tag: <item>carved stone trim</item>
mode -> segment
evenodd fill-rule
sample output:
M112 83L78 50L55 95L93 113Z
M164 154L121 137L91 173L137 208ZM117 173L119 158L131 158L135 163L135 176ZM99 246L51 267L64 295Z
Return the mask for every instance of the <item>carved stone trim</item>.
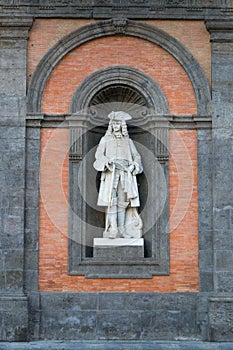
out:
M170 157L166 156L157 155L157 158L160 163L166 162L170 159L168 158Z
M36 17L45 17L50 18L59 17L66 18L70 17L75 18L85 18L106 19L111 17L113 13L121 17L126 15L128 18L145 19L185 19L192 19L221 18L225 16L231 17L233 9L233 4L232 0L175 0L146 0L122 0L117 2L114 0L93 0L89 2L81 0L39 0L35 1L25 0L1 0L0 7L0 11L7 14L21 14L19 13L29 14Z
M88 76L78 87L73 96L70 111L74 113L88 108L92 99L98 91L109 86L120 85L131 87L139 92L144 97L148 104L148 108L152 108L158 114L168 114L168 105L162 90L155 81L144 73L134 68L123 66L114 66L112 67L104 68Z
M226 21L220 20L208 20L210 21L206 21L206 27L207 29L210 33L212 42L218 42L222 43L227 42L232 43L233 41L233 20L224 20Z
M0 294L0 301L27 301L27 296L23 293L20 292L16 293L1 291Z
M70 131L70 144L69 157L70 161L76 161L74 162L81 161L83 158L83 149L82 134L83 132L81 128L75 127L77 128L71 128Z
M130 20L129 19L125 28L125 35L136 37L149 41L160 46L171 54L183 67L187 73L192 83L195 92L198 109L198 114L204 116L210 114L210 104L211 98L208 83L202 70L199 64L192 54L188 51L186 47L173 37L161 30L147 24ZM41 103L43 91L47 80L50 74L59 61L70 51L88 41L106 36L115 35L115 28L112 20L108 20L102 22L86 25L71 33L58 42L42 59L33 75L28 93L28 112L40 112L41 108Z
M112 23L115 29L115 34L121 35L125 35L126 33L127 19L125 18L117 18L112 20Z
M33 17L29 16L1 16L0 14L0 39L3 40L27 40L28 38L28 32L33 22Z
M158 115L160 114L151 115L147 114L140 120L134 121L134 125L140 127L142 123L149 131L151 127L163 128L161 127L168 127L167 124L169 124L169 128L180 129L211 129L212 125L212 118L209 116L205 116L200 117L195 115ZM37 114L28 114L26 118L26 125L29 127L55 128L59 127L64 128L81 125L84 127L85 122L89 123L94 124L93 117L87 114L82 114L84 120L77 122L77 114L75 113L65 115L63 114L59 115L59 114L54 115L44 114L39 113ZM147 126L144 124L147 123Z
M154 135L156 140L155 149L155 155L159 161L163 161L168 160L168 153L169 155L168 146L168 128L158 128L154 130Z
M44 119L44 114L40 113L35 113L37 114L28 114L26 117L26 123L27 127L40 128L41 126L41 124Z
M78 153L74 154L70 154L69 157L70 161L74 162L78 162L82 161L83 157L83 155Z
M193 115L189 116L172 116L170 120L171 126L176 129L197 129L195 130L202 129L211 129L212 127L212 117L208 115L206 116L200 116Z

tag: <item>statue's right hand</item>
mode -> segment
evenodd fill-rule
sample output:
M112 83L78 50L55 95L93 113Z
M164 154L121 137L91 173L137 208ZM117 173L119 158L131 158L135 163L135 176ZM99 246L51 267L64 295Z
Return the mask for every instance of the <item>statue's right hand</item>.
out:
M106 163L106 167L109 171L113 171L113 162L112 161L108 161L110 162Z

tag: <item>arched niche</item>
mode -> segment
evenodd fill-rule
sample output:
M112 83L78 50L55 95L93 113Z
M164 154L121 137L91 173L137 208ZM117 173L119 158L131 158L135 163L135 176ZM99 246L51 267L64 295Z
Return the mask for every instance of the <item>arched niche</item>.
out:
M158 274L168 275L169 271L169 236L168 221L169 217L168 198L168 125L167 119L160 116L168 113L167 102L162 90L155 81L140 71L127 67L116 66L102 69L88 76L78 87L73 96L70 110L73 125L70 129L71 146L70 151L69 178L69 274L83 274L87 277L133 278L137 277L148 278ZM93 238L102 238L104 227L104 211L96 206L99 183L99 177L93 166L95 150L101 138L105 133L109 121L107 115L113 110L123 110L131 114L132 118L128 124L129 135L134 141L143 159L144 173L138 176L139 191L141 204L139 210L143 221L144 257L139 259L135 258L120 259L96 258L93 249ZM78 190L77 181L80 173L82 174Z
M90 108L90 106L108 104L114 111L114 107L119 109L124 107L130 109L130 105L138 105L143 110L144 106L148 111L152 109L154 114L163 115L168 115L168 105L164 93L158 84L149 76L139 70L130 67L120 66L112 66L97 71L86 78L78 87L73 96L70 108L70 113L75 113ZM117 102L117 97L120 103L118 107L116 102ZM125 96L116 96L122 94Z

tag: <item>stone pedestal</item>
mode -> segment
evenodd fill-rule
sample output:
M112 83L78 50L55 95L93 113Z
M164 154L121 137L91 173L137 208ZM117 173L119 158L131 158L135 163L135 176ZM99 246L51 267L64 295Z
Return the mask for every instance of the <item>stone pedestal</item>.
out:
M102 258L106 260L124 260L135 259L144 257L144 239L142 238L137 239L133 238L128 239L124 238L109 239L107 238L94 238L94 258Z

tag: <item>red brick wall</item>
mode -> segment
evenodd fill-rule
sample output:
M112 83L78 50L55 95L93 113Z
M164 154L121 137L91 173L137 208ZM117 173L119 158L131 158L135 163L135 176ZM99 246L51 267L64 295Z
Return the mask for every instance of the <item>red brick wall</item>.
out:
M50 48L66 35L86 24L95 22L94 20L60 19L36 19L30 32L28 44L28 74L29 80L39 62ZM211 53L209 33L207 31L205 27L204 21L161 20L149 20L143 22L157 27L167 32L171 35L176 38L187 47L198 61L210 83L211 79Z
M40 210L39 271L40 291L118 291L155 292L198 291L199 286L198 275L198 225L197 184L197 156L196 131L184 130L170 130L169 194L170 198L170 259L171 265L170 276L155 276L151 279L86 279L81 276L71 276L67 275L68 267L68 249L67 245L68 223L68 129L41 129L41 170L40 187L41 191ZM141 70L156 80L163 90L168 100L170 113L178 114L191 114L196 113L196 102L192 86L185 72L175 59L162 49L145 40L129 37L120 37L114 36L91 41L72 51L57 65L47 82L43 97L43 111L47 113L68 113L71 98L77 87L88 75L97 70L112 65L127 65ZM30 33L28 64L28 71L29 79L39 61L49 49L53 45L63 36L90 21L54 19L50 20L36 20ZM167 31L187 46L200 63L210 82L210 56L209 37L202 21L148 21L153 25Z
M81 276L71 276L67 275L68 267L68 249L67 245L68 225L68 205L67 201L68 181L68 131L64 129L43 129L41 133L41 153L42 151L40 186L41 191L40 214L39 271L39 285L41 291L120 291L153 292L177 292L198 291L199 282L198 277L198 230L197 217L198 213L197 194L197 176L196 131L181 131L171 130L170 135L169 191L170 201L170 261L171 267L170 276L156 276L151 279L86 279Z
M196 114L196 102L194 92L192 86L186 73L180 65L169 53L157 46L144 40L130 37L106 37L91 41L74 50L65 56L53 71L46 85L44 92L42 103L42 110L46 113L68 113L72 97L79 84L90 74L103 68L116 65L129 66L140 70L152 77L161 87L167 99L169 107L170 113L179 114L185 114L188 110L190 114Z
M211 50L210 37L208 32L206 29L204 21L187 21L171 20L167 21L161 20L150 20L145 22L165 31L178 40L187 47L199 63L204 72L209 84L211 84Z
M28 81L29 81L36 67L45 54L49 51L50 48L66 35L75 30L89 23L94 22L90 20L65 19L36 19L33 24L32 28L29 33L28 48Z

